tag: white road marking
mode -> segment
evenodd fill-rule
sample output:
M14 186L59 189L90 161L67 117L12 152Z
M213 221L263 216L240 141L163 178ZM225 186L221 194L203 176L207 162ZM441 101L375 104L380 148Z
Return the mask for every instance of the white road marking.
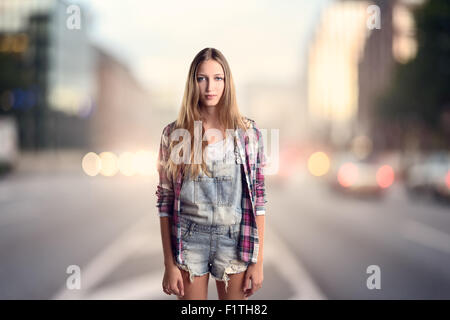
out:
M154 245L150 248L149 244L161 243L159 231L151 233L151 216L145 216L96 257L85 267L81 266L82 280L82 290L68 290L64 285L53 298L54 299L130 299L177 299L174 295L169 296L164 293L161 286L163 273L162 269L156 272L152 272L117 283L94 290L93 288L111 273L120 264L132 255L141 254L146 255L163 250L161 246ZM279 276L283 277L286 282L290 284L291 288L295 293L290 299L326 299L320 291L299 261L276 234L266 227L265 231L264 252L265 263L273 265L277 271Z
M293 296L288 299L295 300L321 300L326 299L325 295L320 290L299 260L287 246L271 229L266 227L265 229L264 242L264 262L268 261L278 269L279 275L285 279L291 286L291 289L295 292Z
M402 235L406 238L410 240L425 246L441 251L445 253L450 254L450 235L444 232L416 221L408 220L404 225L402 229Z
M162 291L161 281L162 283L162 272L158 272L156 273L151 273L136 277L112 286L100 289L85 297L83 299L94 300L117 300L140 299L159 299L157 300L167 299L169 296Z
M147 226L148 217L144 217L125 232L114 242L97 256L85 267L81 267L82 290L68 290L65 285L60 290L52 299L85 299L85 292L89 292L91 288L97 284L112 272L120 264L128 257L136 253L142 253L143 248L156 250L157 251L161 249L155 246L152 249L149 245L148 237L151 236L143 230L143 226ZM142 237L143 233L147 237Z

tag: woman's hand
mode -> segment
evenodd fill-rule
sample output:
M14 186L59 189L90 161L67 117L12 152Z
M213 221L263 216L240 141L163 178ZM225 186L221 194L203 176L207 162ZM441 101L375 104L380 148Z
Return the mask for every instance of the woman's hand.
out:
M167 295L175 294L180 297L184 296L184 291L183 280L180 269L174 264L170 266L166 266L164 275L162 283L163 290Z
M247 269L246 271L243 290L245 298L246 298L252 295L258 290L262 287L263 277L263 267L262 263L257 263L255 264L250 264ZM250 279L252 283L252 285L250 289L249 290Z

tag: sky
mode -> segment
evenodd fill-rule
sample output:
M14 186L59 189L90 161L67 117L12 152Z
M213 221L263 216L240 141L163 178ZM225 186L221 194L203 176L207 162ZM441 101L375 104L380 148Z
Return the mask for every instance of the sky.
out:
M320 10L332 0L302 0L270 1L266 0L228 1L155 1L133 0L124 1L116 0L78 0L84 11L86 7L93 20L88 31L93 41L125 62L143 85L153 89L170 90L182 93L190 64L197 52L206 47L215 47L224 54L231 68L236 85L252 83L281 83L286 84L297 79L304 66L306 51L314 26L318 21Z

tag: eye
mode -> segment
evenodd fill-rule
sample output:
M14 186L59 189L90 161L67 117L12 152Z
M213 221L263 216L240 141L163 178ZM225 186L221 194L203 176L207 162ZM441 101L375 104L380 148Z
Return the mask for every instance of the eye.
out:
M197 81L199 81L199 82L203 80L204 79L206 78L202 76L198 77L197 76ZM216 80L221 81L225 79L222 77L215 77Z

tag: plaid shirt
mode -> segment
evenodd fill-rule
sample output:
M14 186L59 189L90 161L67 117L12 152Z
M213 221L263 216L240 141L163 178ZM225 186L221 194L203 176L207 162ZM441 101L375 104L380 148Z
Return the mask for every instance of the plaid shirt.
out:
M256 215L261 215L265 214L265 207L266 199L263 168L266 164L266 158L264 152L262 135L260 131L256 126L255 121L248 118L244 117L244 121L247 127L246 131L238 129L235 130L234 138L237 145L238 158L238 162L242 164L245 178L242 196L242 215L238 245L239 259L245 262L256 263L259 249L259 241L256 220ZM167 176L164 167L170 156L168 148L170 143L170 135L175 126L175 121L167 125L163 130L158 157L157 167L159 174L159 182L156 193L159 216L168 216L171 220L171 241L173 253L176 260L179 264L184 264L184 258L182 254L182 246L180 216L180 194L183 181L183 172L180 172L177 177L175 183Z

